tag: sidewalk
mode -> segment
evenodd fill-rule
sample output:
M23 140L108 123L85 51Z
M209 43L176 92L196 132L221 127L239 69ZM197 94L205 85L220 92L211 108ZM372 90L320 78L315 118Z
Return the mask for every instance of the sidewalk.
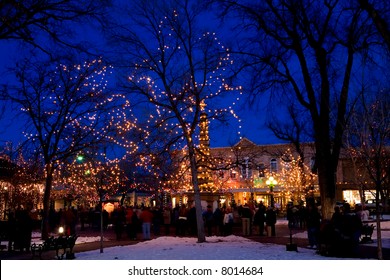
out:
M255 231L253 235L247 237L247 238L257 242L268 243L272 243L282 245L286 245L290 243L290 239L289 236L290 232L288 228L285 224L276 224L276 237L261 236L257 235ZM140 232L138 235L138 240L129 240L124 232L122 240L116 240L115 234L113 228L109 228L104 231L103 252L104 254L104 248L119 246L123 246L132 245L142 241ZM14 251L10 252L4 250L0 252L0 260L40 260L39 256L32 257L32 252L26 252ZM81 243L75 245L73 251L75 254L77 261L77 253L92 250L100 250L102 242L98 241ZM361 243L359 251L359 258L364 259L377 259L377 250L376 246L371 246ZM100 230L92 229L87 227L84 231L78 230L77 234L81 237L95 237L100 236ZM307 239L301 238L292 238L292 243L297 244L298 249L307 247L308 243ZM42 252L41 260L56 260L55 251L50 251L46 252ZM390 258L390 248L384 248L383 253L384 259L389 260ZM241 235L241 227L238 225L234 227L234 235ZM301 229L294 229L292 233L294 234L305 231ZM174 236L174 227L171 230L171 236ZM156 238L153 234L151 238Z

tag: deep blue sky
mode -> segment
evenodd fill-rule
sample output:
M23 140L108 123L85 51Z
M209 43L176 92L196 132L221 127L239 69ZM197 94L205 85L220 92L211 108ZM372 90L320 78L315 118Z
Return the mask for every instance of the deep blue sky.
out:
M229 146L239 141L239 137L245 137L258 144L262 144L281 143L264 125L266 111L265 107L258 107L255 109L246 108L241 111L245 98L240 99L241 104L237 104L235 108L236 113L241 119L240 123L236 120L232 121L229 126L217 124L211 124L210 136L211 146L216 147ZM0 147L7 141L13 142L15 145L23 139L22 132L24 123L18 110L7 106L5 114L0 118ZM7 67L13 67L17 60L21 58L20 54L23 53L23 47L13 41L0 40L0 84L4 84L12 79L12 75L6 73ZM89 28L82 28L84 35L83 40L89 40L94 37L94 34L88 33Z
M240 110L242 104L239 104L235 107L241 120L240 124L236 119L234 120L228 126L216 123L215 125L211 124L210 136L211 146L216 147L230 146L238 141L240 136L245 137L258 144L267 144L278 143L280 142L268 129L264 127L265 113L263 115L260 111L265 112L265 108L259 108L251 110ZM0 120L0 147L7 141L13 142L15 145L23 139L22 132L24 123L20 112L9 106L6 106L6 112ZM0 41L0 63L1 83L8 81L12 78L12 74L6 74L6 68L14 65L19 55L17 55L20 51L16 44L2 41ZM241 101L244 103L245 101L242 97ZM242 127L239 130L239 124Z

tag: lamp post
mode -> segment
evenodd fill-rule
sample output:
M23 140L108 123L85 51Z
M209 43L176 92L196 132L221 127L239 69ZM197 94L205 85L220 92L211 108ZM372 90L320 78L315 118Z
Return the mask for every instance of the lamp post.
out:
M97 171L97 173L93 175L93 179L95 186L96 186L99 197L100 211L100 253L103 253L103 248L104 248L103 244L104 236L104 228L103 207L103 201L105 193L104 190L104 173ZM85 169L84 165L86 160L86 156L83 154L79 154L76 158L77 162L83 165L83 170L84 176L88 177L92 176L92 173L90 169L85 170ZM99 166L95 163L95 161L90 158L88 158L89 161L93 169L98 170L99 170Z
M104 236L104 228L103 205L104 196L105 194L104 189L103 174L99 174L101 175L96 178L99 181L97 182L98 188L99 197L100 209L100 253L103 253L103 248L104 248L103 244Z
M266 185L269 186L271 198L271 207L274 207L274 198L273 191L274 187L277 183L277 182L272 175L266 182Z

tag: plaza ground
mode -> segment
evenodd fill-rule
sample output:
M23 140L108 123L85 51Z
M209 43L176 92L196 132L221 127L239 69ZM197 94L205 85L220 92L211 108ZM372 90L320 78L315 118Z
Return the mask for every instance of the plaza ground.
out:
M100 241L100 229L86 227L84 230L77 229L78 241L73 250L77 260L77 254L83 252L103 249L112 247L133 245L142 242L142 234L138 232L137 240L130 240L124 232L122 240L117 240L115 234L114 229L111 227L104 231L103 238L103 242ZM305 229L293 229L290 236L290 232L285 219L279 219L276 225L276 236L272 237L268 236L259 236L255 228L253 234L244 237L255 242L276 244L285 246L291 242L299 248L307 248L308 242ZM36 255L33 259L31 252L26 252L2 250L0 253L0 260L50 260L55 259L55 251L43 252L41 258ZM360 244L357 259L377 259L377 250L376 241L373 236L374 243ZM383 248L383 259L390 260L390 240L388 237L390 233L390 228L384 226L382 230ZM233 230L233 234L237 236L242 236L242 232L239 224L234 226ZM32 242L39 242L39 233L35 232L34 237ZM171 226L170 236L175 236L175 229ZM390 224L386 216L384 224ZM159 237L152 234L152 239Z

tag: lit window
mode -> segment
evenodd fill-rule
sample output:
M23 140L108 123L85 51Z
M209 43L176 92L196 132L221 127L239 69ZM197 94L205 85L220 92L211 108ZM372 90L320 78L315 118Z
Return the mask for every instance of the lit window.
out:
M270 172L272 173L276 173L277 171L277 160L275 159L271 159L270 164Z
M257 168L258 170L258 174L259 178L264 178L265 176L265 167L263 163L259 164Z

